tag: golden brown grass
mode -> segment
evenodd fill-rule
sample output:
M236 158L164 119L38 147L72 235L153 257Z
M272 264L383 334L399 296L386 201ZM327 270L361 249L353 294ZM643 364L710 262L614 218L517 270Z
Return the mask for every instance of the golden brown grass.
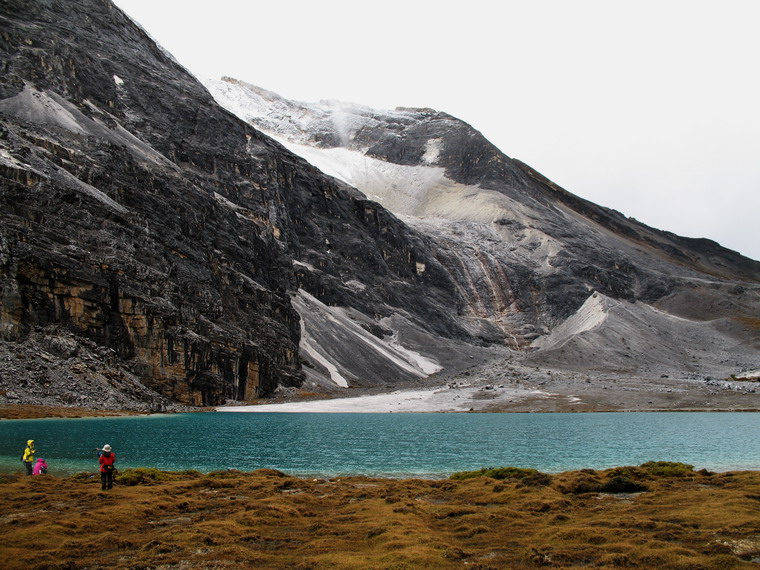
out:
M48 418L69 418L92 417L108 416L131 415L139 415L140 412L113 410L100 410L77 407L70 407L14 404L0 404L0 419L25 419Z
M0 484L0 559L4 568L327 568L350 569L594 567L627 568L758 568L751 560L760 558L760 472L710 473L688 471L678 476L655 475L641 466L620 470L567 472L543 478L503 479L480 477L462 480L396 480L353 477L330 480L299 479L274 471L201 473L126 472L111 492L101 492L95 476L81 475L63 478L6 476ZM613 494L587 490L604 487L614 477L634 480L648 490L642 492Z

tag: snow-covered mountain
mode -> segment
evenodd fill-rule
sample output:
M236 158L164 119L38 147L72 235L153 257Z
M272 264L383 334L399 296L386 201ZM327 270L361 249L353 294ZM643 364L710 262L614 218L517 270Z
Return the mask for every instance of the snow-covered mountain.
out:
M736 318L758 313L760 265L707 240L691 240L650 228L609 209L589 203L560 188L528 166L501 153L470 126L446 114L427 109L400 108L389 112L333 101L306 103L290 101L271 92L231 78L204 81L218 102L324 172L355 187L428 237L438 248L437 257L454 278L463 301L462 320L487 343L499 343L525 354L528 361L561 369L588 367L647 375L701 370L706 374L727 374L730 369L752 367L758 360L757 330L743 330ZM579 315L588 315L595 306L593 323L578 327ZM593 342L587 342L591 330L596 331ZM713 360L721 352L720 365Z
M148 409L245 401L292 391L332 396L357 390L388 392L394 387L456 386L459 410L511 407L518 391L530 399L540 392L548 407L554 394L585 386L588 379L608 387L625 384L627 394L664 384L690 394L694 382L705 382L759 368L760 265L710 241L686 239L648 227L571 194L493 146L477 130L447 114L429 109L378 110L335 102L297 103L232 79L207 83L216 98L108 0L70 0L64 3L7 0L0 5L3 32L0 44L0 375L0 402ZM619 407L625 406L601 391L596 400Z

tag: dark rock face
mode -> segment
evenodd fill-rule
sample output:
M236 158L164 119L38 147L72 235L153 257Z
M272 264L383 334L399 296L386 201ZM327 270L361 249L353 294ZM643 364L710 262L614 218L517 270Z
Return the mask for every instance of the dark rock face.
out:
M0 328L3 338L18 342L54 323L117 353L119 358L145 385L178 403L213 405L228 399L250 400L279 386L298 386L303 379L298 352L300 324L288 294L301 287L325 302L344 303L351 292L343 283L347 276L362 275L368 287L354 303L366 312L382 314L387 305L408 306L421 322L442 334L458 333L446 307L455 305L454 285L433 257L425 241L376 204L347 187L328 178L216 105L205 89L108 1L84 0L63 3L8 1L1 7L0 156L2 226L0 230ZM427 263L426 275L416 275L417 260Z
M192 144L204 132L233 121L222 112L211 110L204 120L191 125L179 118L188 108L175 108L170 100L210 104L202 89L155 48L151 51L136 48L150 42L110 4L99 2L46 8L41 3L6 3L5 24L2 144L4 153L2 252L3 302L2 324L5 338L22 339L34 328L58 322L101 345L114 348L147 385L176 400L193 404L213 404L227 397L249 397L274 388L278 382L297 383L298 318L288 303L288 261L279 254L266 221L244 220L217 198L202 169L214 163L212 149ZM151 83L151 76L166 76L172 70L171 93L160 93L161 83ZM126 77L137 62L145 68L126 85L114 80L117 72ZM240 305L255 307L255 311L239 311Z

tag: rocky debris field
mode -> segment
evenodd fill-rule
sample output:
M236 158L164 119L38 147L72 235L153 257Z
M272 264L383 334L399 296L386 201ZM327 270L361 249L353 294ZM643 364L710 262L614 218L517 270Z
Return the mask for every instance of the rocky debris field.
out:
M718 378L691 373L677 375L635 376L590 370L582 372L546 369L522 364L518 358L499 353L501 357L472 362L467 370L444 371L429 378L410 382L399 382L391 387L369 389L351 388L340 393L288 389L279 391L271 397L250 406L242 402L230 401L220 410L288 412L574 412L684 410L723 411L760 410L760 371L751 372L745 377Z
M0 341L0 404L48 406L67 408L87 408L95 410L127 410L143 412L189 411L194 408L177 405L144 385L118 359L115 352L56 327L50 327L35 332L22 342Z
M256 410L283 411L440 412L542 412L666 410L760 410L760 371L746 371L720 377L695 372L675 373L670 369L648 375L632 375L606 370L558 370L525 364L521 354L503 350L480 350L474 358L461 354L442 371L426 378L375 387L322 390L313 386L279 389L271 397L258 400ZM15 412L12 417L60 416L60 410L77 410L78 415L94 411L118 410L142 413L195 411L199 408L179 405L145 386L116 356L115 352L56 327L36 330L22 343L0 341L0 405L19 409L25 406L47 406L48 412ZM251 403L229 400L227 406L244 406Z

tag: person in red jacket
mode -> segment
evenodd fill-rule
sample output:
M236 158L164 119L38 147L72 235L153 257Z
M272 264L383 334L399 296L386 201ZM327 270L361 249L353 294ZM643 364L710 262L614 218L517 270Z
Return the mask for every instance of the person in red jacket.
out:
M103 448L98 450L101 480L101 486L102 490L112 489L113 486L116 456L114 452L112 452L110 444L105 444Z

